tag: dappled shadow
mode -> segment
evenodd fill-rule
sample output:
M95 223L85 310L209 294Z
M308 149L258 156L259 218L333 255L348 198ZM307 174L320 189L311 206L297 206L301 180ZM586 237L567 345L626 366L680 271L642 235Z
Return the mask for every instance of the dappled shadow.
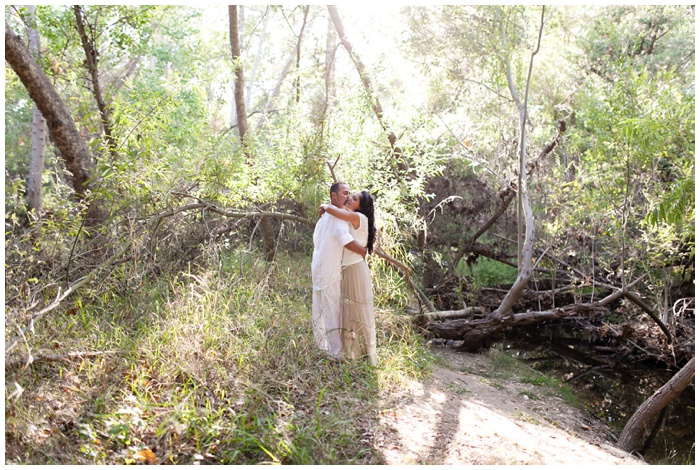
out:
M154 358L144 347L153 331L157 331L158 323L168 314L165 309L156 314L144 308L150 298L138 298L139 305L106 303L98 307L81 311L74 317L63 318L59 309L51 320L47 319L40 326L57 340L52 355L59 356L75 348L83 351L91 350L91 357L74 357L65 360L33 363L26 367L5 367L5 389L11 392L21 387L21 392L6 401L5 416L6 464L96 464L133 463L136 446L158 451L155 428L160 424L157 419L145 426L146 420L155 418L147 410L140 409L133 394L148 394L153 400L152 406L157 407L158 372L152 370ZM93 341L93 335L109 337L112 344L103 354L94 350L97 338ZM129 330L128 334L112 334L122 328Z
M5 415L6 463L19 464L38 464L42 463L57 464L95 463L94 456L81 452L81 445L90 439L97 440L105 438L89 428L87 424L109 407L121 387L120 383L128 372L126 364L112 356L88 359L74 359L66 363L37 363L24 370L6 371L6 390L16 389L15 383L22 384L23 392L17 399L6 400Z
M420 383L416 382L412 395L399 404L394 404L390 412L385 412L381 425L389 431L379 436L380 446L388 464L479 464L483 465L564 464L576 463L591 464L638 464L642 462L612 447L611 443L600 440L600 434L587 425L582 427L581 413L566 406L559 398L546 396L537 397L530 384L497 382L477 375L453 363L448 367L435 366L430 378ZM477 363L480 359L474 355L466 362Z
M294 384L293 392L288 398L296 428L300 430L294 440L313 439L318 440L320 446L325 447L312 461L301 462L290 461L281 463L374 465L385 464L384 456L373 447L372 433L376 423L376 411L379 407L379 374L380 370L370 365L367 357L339 360L318 351L310 360L315 361L312 366L305 368L307 377ZM275 424L279 427L284 427L291 419L281 416ZM308 375L312 369L313 376Z

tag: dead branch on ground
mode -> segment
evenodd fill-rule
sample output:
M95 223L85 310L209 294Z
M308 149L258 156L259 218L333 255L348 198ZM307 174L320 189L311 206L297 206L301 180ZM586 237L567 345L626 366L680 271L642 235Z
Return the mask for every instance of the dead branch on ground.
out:
M10 368L22 365L27 366L34 363L41 362L69 362L75 359L79 359L96 357L108 355L117 354L119 351L80 351L78 352L71 352L63 354L52 354L40 352L34 355L30 353L25 357L21 357L10 361L6 361L5 366L6 368Z

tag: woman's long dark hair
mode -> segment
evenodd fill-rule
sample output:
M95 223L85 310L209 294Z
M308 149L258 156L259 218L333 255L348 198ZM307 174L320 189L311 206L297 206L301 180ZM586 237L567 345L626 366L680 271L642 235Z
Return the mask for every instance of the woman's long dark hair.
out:
M373 200L372 196L366 191L361 192L360 204L359 209L356 211L363 214L368 218L368 232L367 249L368 253L373 253L373 245L376 237L376 233Z

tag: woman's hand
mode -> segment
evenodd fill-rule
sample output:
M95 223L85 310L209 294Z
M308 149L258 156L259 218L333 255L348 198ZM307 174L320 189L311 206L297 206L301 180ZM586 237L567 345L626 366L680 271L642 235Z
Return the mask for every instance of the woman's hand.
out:
M321 204L319 207L319 217L323 215L324 214L326 210L329 205L327 204Z

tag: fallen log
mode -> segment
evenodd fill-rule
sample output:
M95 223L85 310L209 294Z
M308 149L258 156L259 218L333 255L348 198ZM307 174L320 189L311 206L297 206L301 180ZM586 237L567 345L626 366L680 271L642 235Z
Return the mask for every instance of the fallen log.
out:
M466 307L459 310L450 310L435 312L429 312L424 314L423 317L428 322L439 320L445 320L461 318L472 318L477 315L485 315L488 313L484 307Z
M604 298L590 303L571 304L561 307L544 310L531 311L509 315L499 315L497 311L493 311L485 318L472 320L456 319L454 311L435 312L431 314L431 320L424 326L427 331L440 338L464 341L462 348L472 350L476 350L486 347L491 338L497 335L507 328L535 324L568 317L585 314L589 316L607 312L607 305L629 295L629 290L621 289L611 293ZM633 285L640 281L644 275L628 285ZM662 329L668 336L667 327ZM425 315L419 318L425 321ZM436 321L440 319L448 319L445 321Z
M437 337L455 340L464 340L463 349L476 350L483 348L488 340L509 327L515 327L539 323L584 314L598 314L606 312L607 308L599 303L592 304L574 304L549 310L517 313L505 318L499 318L492 316L482 319L472 320L456 319L439 322L434 320L426 325L426 329Z
M695 359L694 357L663 386L659 389L640 406L626 424L615 446L627 452L633 452L642 448L644 433L649 427L653 418L663 410L690 385L695 375Z

